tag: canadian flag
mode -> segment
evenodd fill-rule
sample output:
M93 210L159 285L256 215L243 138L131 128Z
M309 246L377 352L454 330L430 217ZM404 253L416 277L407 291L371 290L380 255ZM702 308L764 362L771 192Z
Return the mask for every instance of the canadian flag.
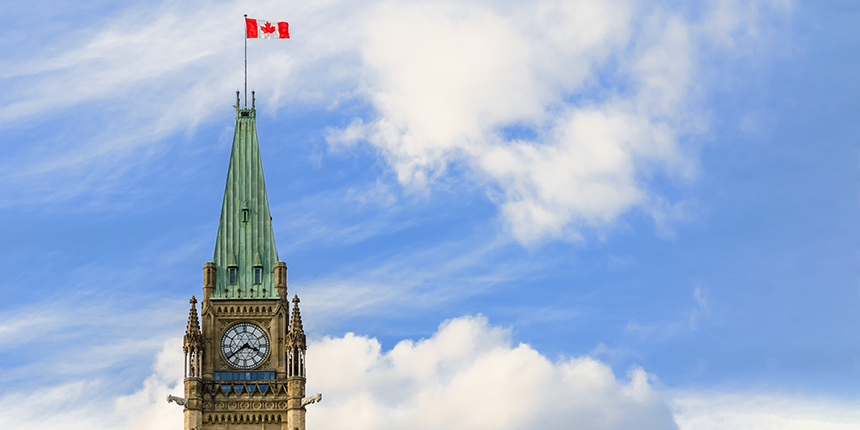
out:
M289 39L289 24L286 22L274 22L270 21L245 18L246 24L246 38Z

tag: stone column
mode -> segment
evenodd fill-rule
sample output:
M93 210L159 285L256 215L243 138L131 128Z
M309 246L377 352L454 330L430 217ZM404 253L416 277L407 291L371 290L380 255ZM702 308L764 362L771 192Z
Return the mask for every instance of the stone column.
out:
M305 389L306 379L303 377L292 377L288 379L287 421L288 430L306 430L305 421L306 409L301 405L302 400L305 396Z
M186 404L184 410L184 430L203 430L202 400L201 397L202 379L198 377L188 377L184 379Z

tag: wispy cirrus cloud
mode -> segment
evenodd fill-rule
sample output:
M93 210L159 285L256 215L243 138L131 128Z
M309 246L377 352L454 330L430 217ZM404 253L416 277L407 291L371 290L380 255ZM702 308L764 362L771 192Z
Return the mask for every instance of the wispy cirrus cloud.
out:
M0 197L0 204L6 206L67 199L98 190L110 193L130 188L123 179L132 179L166 151L162 139L177 132L188 132L235 102L232 93L242 84L242 14L248 5L225 2L194 2L181 4L136 5L102 18L97 29L69 33L74 40L63 40L63 50L47 47L0 57L4 72L0 78L7 90L0 98L0 126L8 129L60 118L77 122L69 131L57 130L62 139L29 137L27 146L5 142L6 156L0 166L0 177L18 186ZM335 3L316 4L286 11L278 2L255 3L253 8L266 14L283 15L316 29L321 38L308 37L305 31L292 41L263 45L251 43L251 87L261 94L260 104L271 114L288 99L324 105L329 96L342 92L343 62L333 65L333 55L350 47L332 42L355 40L343 34L351 27L330 18L342 13Z
M5 429L24 430L58 429L70 430L113 429L146 430L182 428L182 409L166 403L166 395L182 391L182 361L181 338L172 338L166 341L160 341L152 368L153 373L138 387L131 387L134 391L130 394L123 394L110 379L97 374L51 386L28 387L21 391L7 391L0 399L0 425ZM51 408L45 408L44 404L51 404Z
M183 324L182 307L162 301L135 306L112 298L93 299L90 295L70 296L55 302L41 302L33 305L0 312L0 327L3 331L3 339L0 343L3 347L5 356L11 358L0 367L3 371L0 380L16 384L37 374L36 379L61 381L72 380L82 375L99 376L106 370L126 365L131 361L155 353L160 348L167 331ZM51 354L34 354L33 351L51 350ZM25 356L27 360L15 360L19 356Z
M580 240L583 230L610 227L619 216L637 208L654 217L660 235L670 236L673 220L689 217L689 202L668 202L651 188L651 177L663 175L685 182L696 175L697 137L708 130L707 108L701 104L716 73L702 65L702 52L729 58L765 50L770 23L791 5L775 1L713 2L688 11L657 3L584 0L570 2L547 0L534 4L472 2L318 2L291 8L276 2L255 2L253 9L266 16L286 16L294 25L294 39L287 42L251 43L251 86L259 92L263 112L276 112L288 104L338 110L349 99L369 104L372 110L346 128L329 130L331 147L364 140L379 153L407 190L428 189L456 163L467 167L469 180L484 187L517 241L530 246L551 239ZM76 135L61 147L49 149L44 141L13 150L2 168L2 179L23 185L3 199L6 205L75 196L95 187L107 187L103 178L135 176L128 159L139 165L163 152L158 141L175 132L192 130L232 102L231 93L241 81L241 15L246 3L170 4L155 8L138 5L106 20L103 29L80 36L71 48L58 54L48 49L0 59L6 71L0 78L9 90L0 97L0 116L6 121L37 121L43 115L86 107L86 117L111 117L105 126ZM511 126L526 129L525 137L508 135Z
M504 257L505 247L511 245L511 241L501 236L496 239L482 242L481 246L475 247L474 238L465 238L459 241L446 241L430 248L400 251L396 256L386 256L382 262L377 261L371 256L365 261L343 267L326 277L304 279L292 282L290 288L299 294L307 305L306 313L310 321L317 321L313 327L318 329L326 324L340 323L347 319L365 315L377 315L382 312L392 315L414 312L416 308L430 309L444 303L455 303L485 292L496 285L516 279L528 278L539 272L543 264L537 263L512 261L507 264L485 264L490 260Z

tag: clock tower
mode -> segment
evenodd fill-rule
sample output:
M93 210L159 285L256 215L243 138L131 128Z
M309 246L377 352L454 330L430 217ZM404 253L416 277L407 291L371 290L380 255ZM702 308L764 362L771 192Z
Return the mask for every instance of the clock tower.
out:
M252 108L240 108L237 91L235 129L213 259L203 265L203 291L198 319L196 297L191 297L191 306L183 347L185 358L184 398L168 397L184 407L184 430L191 430L305 430L306 405L322 399L320 395L305 398L305 366L306 338L302 326L298 296L288 299L286 264L278 259L273 233L256 129L256 112L252 96Z

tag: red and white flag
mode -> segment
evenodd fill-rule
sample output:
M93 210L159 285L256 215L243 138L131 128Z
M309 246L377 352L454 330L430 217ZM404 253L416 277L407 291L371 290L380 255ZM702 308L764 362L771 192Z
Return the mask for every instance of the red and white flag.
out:
M286 39L290 39L289 32L289 24L286 22L278 22L245 18L246 24L246 38Z

